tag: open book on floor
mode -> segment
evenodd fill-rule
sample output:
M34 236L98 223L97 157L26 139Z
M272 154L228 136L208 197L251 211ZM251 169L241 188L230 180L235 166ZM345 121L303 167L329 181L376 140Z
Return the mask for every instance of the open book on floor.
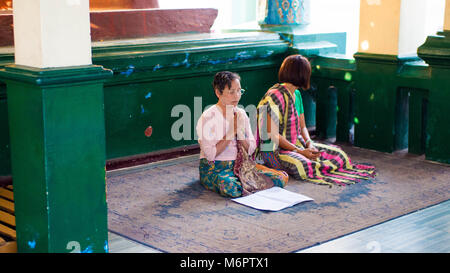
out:
M282 188L278 187L273 187L268 189L256 192L256 193L243 197L235 198L231 200L236 202L259 210L278 211L291 206L304 202L309 201L313 201L313 199L304 195L288 191Z

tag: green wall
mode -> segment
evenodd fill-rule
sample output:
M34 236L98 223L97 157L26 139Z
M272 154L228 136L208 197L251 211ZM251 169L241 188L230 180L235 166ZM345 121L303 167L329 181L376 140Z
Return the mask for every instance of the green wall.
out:
M247 90L240 103L244 107L257 104L262 96L277 80L277 71L288 49L288 43L281 39L278 34L264 33L231 33L212 35L186 35L181 42L169 36L158 38L141 39L133 41L97 43L93 45L93 63L114 71L113 77L105 82L104 97L106 148L106 159L111 159L137 155L198 143L194 136L194 124L204 108L217 102L211 84L215 73L224 69L240 73L242 87ZM0 82L0 176L10 175L11 171L6 95L6 88ZM172 109L177 105L188 105L191 116L190 138L177 141L172 138L171 131L173 123L183 117L177 113L172 116ZM13 62L13 53L0 55L3 62L0 67ZM201 101L202 108L197 112L194 107L194 97ZM144 130L151 125L154 131L150 137L145 137Z
M353 99L355 74L356 67L354 59L349 59L342 55L330 54L332 55L323 55L311 58L312 74L312 85L315 90L316 104L316 110L315 114L316 122L316 133L318 137L325 139L335 139L341 142L350 142L350 129L353 123L354 109L352 102Z
M173 37L167 37L97 43L93 44L93 63L112 70L115 76L105 82L104 97L107 160L158 151L198 143L194 138L194 124L200 113L194 111L194 98L200 99L203 108L216 102L211 86L212 77L217 71L228 70L238 72L242 79L241 84L247 91L240 101L243 106L257 104L260 98L277 79L277 72L283 58L288 54L298 53L309 54L313 70L311 90L302 91L307 127L316 127L318 135L323 138L334 138L346 142L351 140L350 128L354 125L354 145L385 152L391 152L408 146L410 152L420 154L425 152L427 159L450 163L450 151L446 144L450 135L449 116L445 114L449 100L449 68L445 65L448 36L439 36L438 45L442 48L436 51L435 40L431 39L431 45L422 49L421 58L433 64L429 65L419 59L402 59L392 56L356 53L353 60L340 55L339 47L335 46L331 53L328 48L318 50L302 49L301 39L295 35L285 41L276 33L229 33L213 35L187 35L182 42ZM5 86L0 83L0 176L9 175L11 171L7 110ZM170 114L175 105L187 105L191 111L190 139L175 141L171 135L172 124L182 117ZM0 67L13 61L13 53L0 53ZM154 131L150 137L145 137L144 130L151 125ZM318 41L318 46L324 42Z
M215 72L229 70L240 74L242 87L247 90L240 103L245 107L250 104L257 105L258 101L271 85L276 82L276 72L289 46L275 34L261 34L250 36L239 34L229 34L228 38L202 40L180 43L153 42L152 44L127 46L110 51L106 48L95 48L93 60L95 64L99 64L114 71L113 79L105 83L105 115L107 158L109 159L140 154L198 143L194 136L194 124L205 107L218 102L211 85ZM189 107L191 126L182 129L190 131L184 139L177 141L173 139L171 132L173 124L184 115L177 112L171 114L176 105L185 105ZM144 130L151 125L153 129L151 137L145 137ZM195 108L194 102L202 107ZM117 51L121 51L118 58Z

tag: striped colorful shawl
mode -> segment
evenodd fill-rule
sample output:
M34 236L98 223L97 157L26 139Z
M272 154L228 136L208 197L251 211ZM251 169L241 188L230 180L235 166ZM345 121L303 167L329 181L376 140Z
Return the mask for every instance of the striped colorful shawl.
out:
M261 151L267 151L277 152L278 148L275 144L271 142L267 134L267 113L274 123L278 124L279 134L286 138L290 142L304 148L305 144L300 132L299 116L295 107L295 102L291 93L281 84L276 84L268 90L259 103L257 109L258 110L257 114L258 128L256 136L257 144Z

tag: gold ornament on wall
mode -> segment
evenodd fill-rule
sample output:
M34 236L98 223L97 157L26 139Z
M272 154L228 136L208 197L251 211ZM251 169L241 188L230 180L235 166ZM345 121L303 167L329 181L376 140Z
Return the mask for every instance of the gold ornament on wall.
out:
M287 19L288 23L294 23L294 11L291 7L291 9L289 9L289 11L287 15Z
M284 21L283 16L283 12L281 8L278 8L278 13L280 20L281 23L285 22Z
M290 4L288 0L283 0L282 5L283 8L286 12L289 8Z
M299 6L299 1L298 0L294 0L292 3L292 8L295 10L297 10Z

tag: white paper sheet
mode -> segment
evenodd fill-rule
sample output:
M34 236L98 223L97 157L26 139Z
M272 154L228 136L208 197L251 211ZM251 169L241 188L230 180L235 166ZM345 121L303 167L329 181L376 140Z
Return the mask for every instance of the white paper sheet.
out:
M257 209L261 210L278 211L291 206L304 202L309 201L313 201L313 199L304 195L288 191L282 188L278 187L272 187L272 188L257 192L248 196L231 199L231 200L244 205Z

